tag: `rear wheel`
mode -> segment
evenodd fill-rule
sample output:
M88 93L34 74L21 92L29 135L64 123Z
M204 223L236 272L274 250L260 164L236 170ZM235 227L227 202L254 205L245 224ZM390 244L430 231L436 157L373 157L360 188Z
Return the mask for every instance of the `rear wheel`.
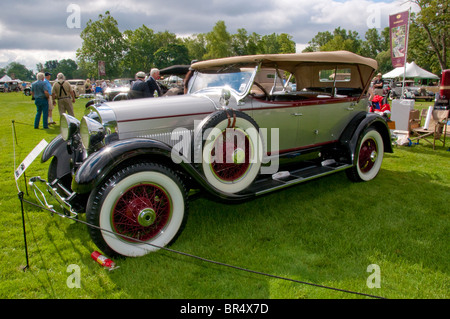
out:
M356 182L373 180L376 177L381 167L384 153L384 147L383 140L379 132L372 128L370 128L363 133L357 152L356 162L353 167L346 171L349 179Z
M106 254L111 256L118 255L130 257L142 256L150 252L155 251L169 244L175 239L183 225L187 214L186 190L180 179L168 168L156 164L138 163L125 168L117 172L99 188L91 194L88 202L87 217L88 222L99 228L90 227L89 232L94 243Z

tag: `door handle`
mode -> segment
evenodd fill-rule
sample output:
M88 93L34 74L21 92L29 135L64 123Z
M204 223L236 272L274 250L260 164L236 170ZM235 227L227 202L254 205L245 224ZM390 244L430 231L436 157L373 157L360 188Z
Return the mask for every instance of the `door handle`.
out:
M292 116L301 116L304 114L300 113L291 113Z
M348 112L349 111L353 111L354 109L354 107L347 107Z

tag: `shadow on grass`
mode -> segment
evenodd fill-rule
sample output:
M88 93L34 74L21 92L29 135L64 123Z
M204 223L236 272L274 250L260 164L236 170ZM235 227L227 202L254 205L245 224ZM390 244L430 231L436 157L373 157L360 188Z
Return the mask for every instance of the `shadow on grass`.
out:
M253 270L316 283L332 283L336 286L343 284L371 293L366 286L367 266L374 263L383 265L390 270L384 276L403 276L391 264L400 263L412 266L420 264L424 271L441 273L448 277L448 240L448 196L450 189L446 186L436 187L432 175L382 170L377 178L371 182L354 184L348 181L343 173L312 181L244 203L236 204L223 204L202 198L191 202L190 215L183 233L170 248L209 259ZM120 260L121 270L108 276L131 298L270 298L275 295L272 279L161 250L140 258L129 258ZM399 297L406 298L414 297L414 293L403 287L392 287L396 292L384 291L382 295L398 297L398 290L405 290ZM310 291L306 296L303 290L297 293L284 292L288 298L314 298L314 293ZM66 237L78 236L79 226L67 228ZM420 270L415 279L406 279L398 285L414 285L421 275ZM331 298L343 298L342 293L330 292ZM80 258L84 258L80 249Z

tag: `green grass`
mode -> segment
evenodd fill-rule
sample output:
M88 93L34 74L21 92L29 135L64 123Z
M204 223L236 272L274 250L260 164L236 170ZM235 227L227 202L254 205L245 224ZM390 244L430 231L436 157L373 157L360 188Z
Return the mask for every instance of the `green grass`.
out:
M434 152L429 144L395 148L394 154L387 154L378 177L369 183L352 183L341 173L306 183L241 204L224 204L201 198L191 202L189 218L182 234L170 248L209 259L281 277L389 298L424 299L446 299L450 297L449 249L450 165L449 143L444 149L440 143ZM0 299L44 299L155 298L174 299L209 298L290 299L367 298L359 296L241 271L166 251L161 251L143 257L114 260L121 267L110 273L92 260L90 254L97 249L90 239L85 225L62 218L26 204L25 210L30 268L24 272L25 258L20 202L13 174L14 169L43 138L50 142L59 132L59 128L34 130L32 125L36 108L30 98L17 93L0 94L1 169L0 174L0 238L2 245L0 252ZM381 288L367 288L368 275L367 266L377 264L381 272ZM81 288L69 288L66 281L73 272L66 271L71 264L79 265ZM27 178L38 175L45 178L47 163L41 164L38 158L26 172ZM14 165L12 119L17 133L16 160ZM75 112L78 118L82 116L85 100L77 100ZM25 192L25 183L22 177L17 185ZM25 199L35 201L31 193ZM418 109L427 106L418 102ZM53 118L60 118L56 109Z

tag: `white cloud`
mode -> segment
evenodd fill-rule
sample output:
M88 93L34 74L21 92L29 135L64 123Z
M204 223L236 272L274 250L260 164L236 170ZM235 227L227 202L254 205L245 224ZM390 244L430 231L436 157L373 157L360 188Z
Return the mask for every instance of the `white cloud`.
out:
M104 14L107 10L116 19L120 30L132 30L145 25L156 32L167 31L185 36L192 34L209 32L218 20L224 20L229 33L234 33L240 28L244 28L250 33L255 32L261 35L276 33L286 33L292 35L297 44L298 53L318 32L331 31L338 27L358 32L361 38L369 27L368 20L374 13L379 14L380 28L386 27L389 15L408 9L409 3L400 0L262 0L251 2L243 2L239 0L157 0L147 1L127 0L99 0L95 1L81 0L75 2L80 7L81 28L70 29L67 25L67 19L71 13L67 11L70 1L58 1L42 0L38 2L9 2L0 13L0 64L15 61L22 63L31 69L35 68L36 63L67 58L75 59L75 51L82 45L80 33L90 19L94 21L98 19L99 14ZM37 14L42 8L46 8L46 15Z

